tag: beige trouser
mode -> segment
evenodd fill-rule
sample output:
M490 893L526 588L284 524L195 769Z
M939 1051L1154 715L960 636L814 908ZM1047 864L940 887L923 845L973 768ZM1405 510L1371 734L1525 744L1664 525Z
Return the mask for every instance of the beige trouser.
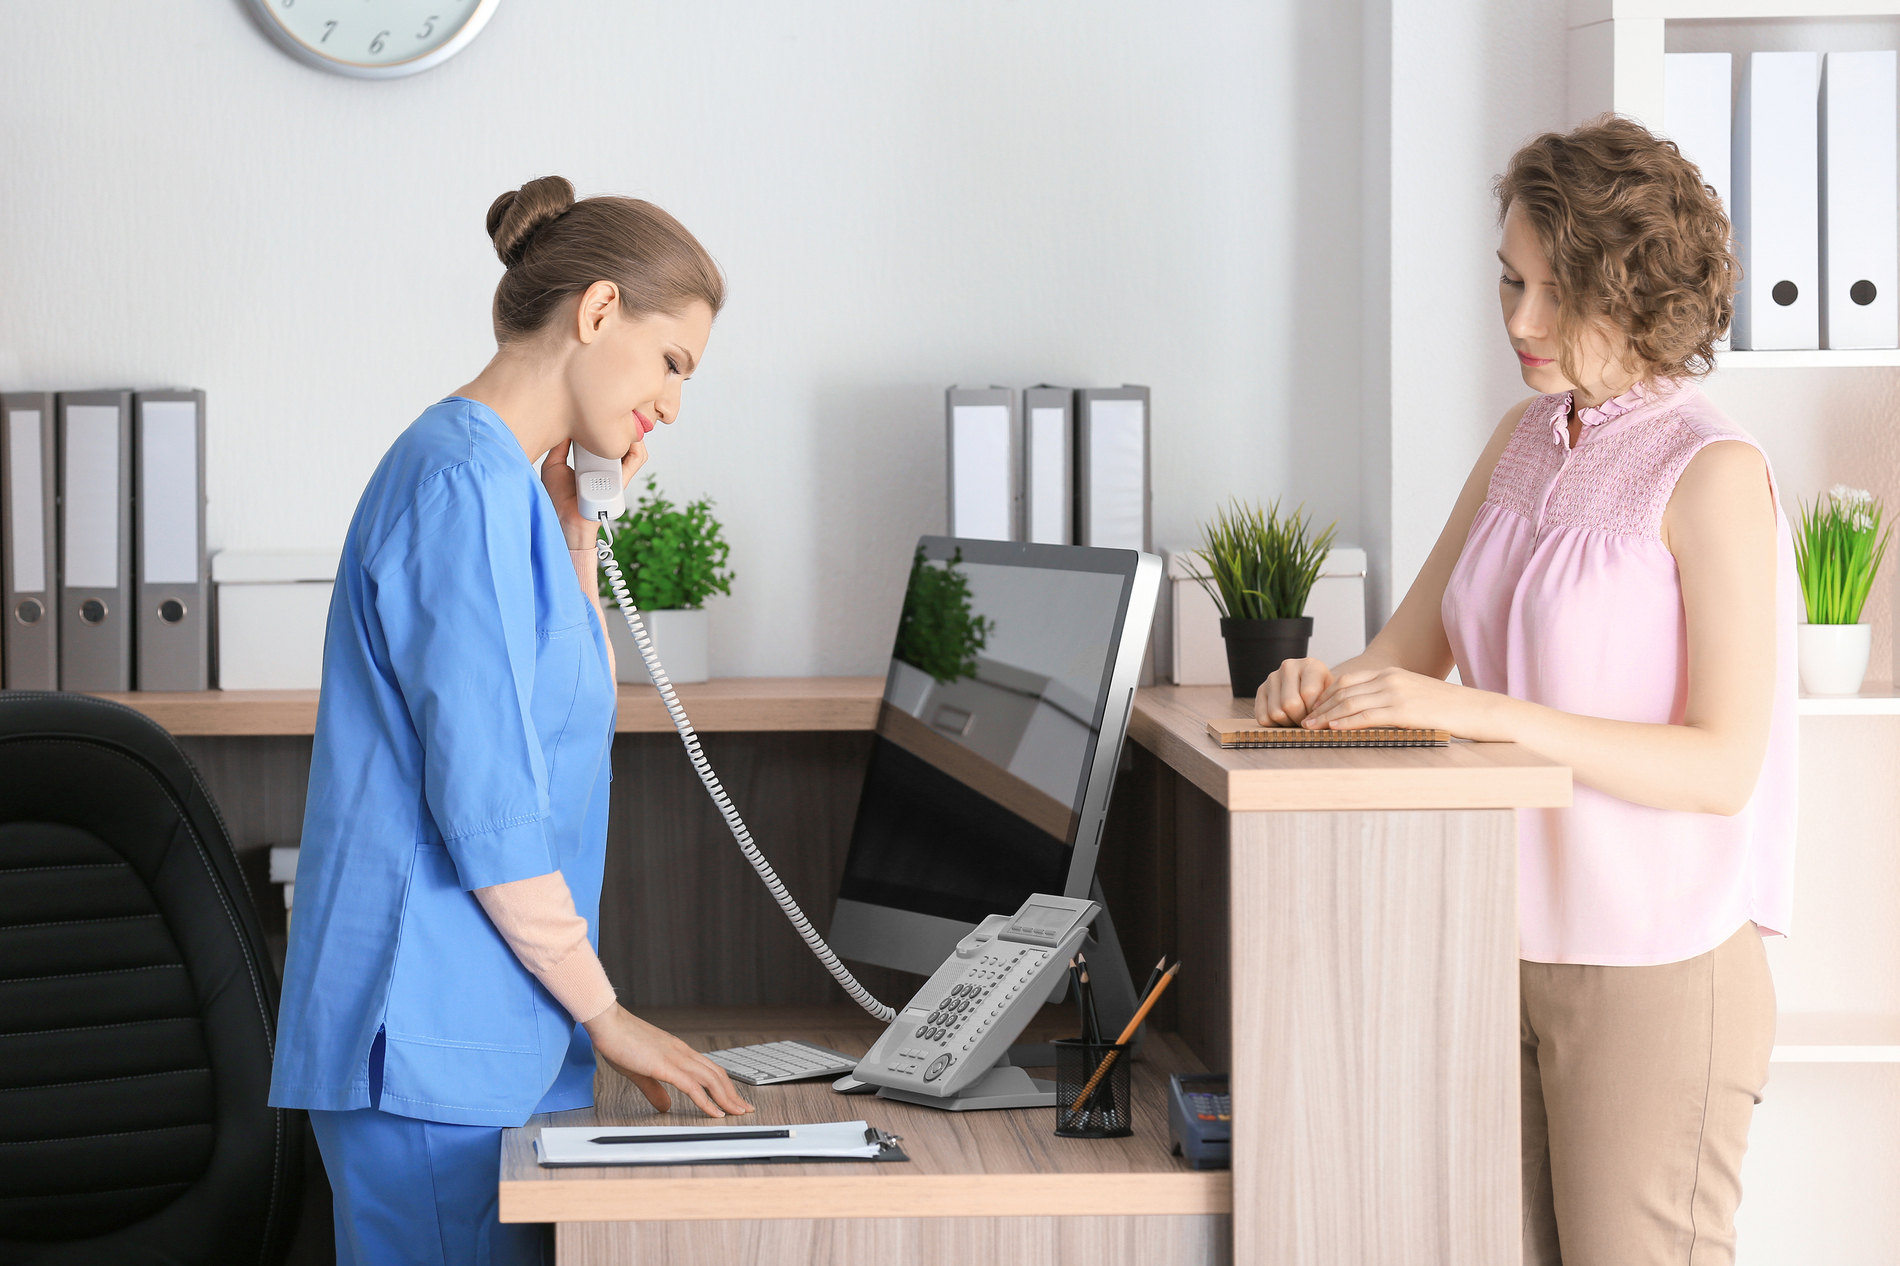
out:
M1775 1025L1775 995L1758 931L1751 922L1715 950L1682 962L1640 968L1520 962L1522 1138L1524 1212L1523 1259L1528 1266L1726 1266L1735 1256L1734 1216L1741 1197L1739 1176L1753 1109L1765 1084Z

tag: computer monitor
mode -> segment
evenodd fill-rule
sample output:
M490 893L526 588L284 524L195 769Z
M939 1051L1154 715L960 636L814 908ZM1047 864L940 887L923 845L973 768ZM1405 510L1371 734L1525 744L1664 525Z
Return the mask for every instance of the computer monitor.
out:
M923 536L916 547L829 940L839 954L859 961L928 975L940 965L970 928L990 914L1014 911L1034 891L1086 898L1162 574L1159 558L1135 551Z

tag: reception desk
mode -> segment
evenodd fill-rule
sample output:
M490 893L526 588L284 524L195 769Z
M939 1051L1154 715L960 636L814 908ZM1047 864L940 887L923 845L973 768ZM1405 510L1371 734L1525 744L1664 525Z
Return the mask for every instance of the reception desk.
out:
M1207 720L1246 711L1221 688L1158 687L1140 692L1101 871L1132 961L1150 962L1155 946L1186 964L1137 1081L1141 1123L1134 1139L1083 1143L1054 1139L1050 1110L984 1113L965 1118L803 1086L755 1092L766 1121L866 1118L917 1141L907 1164L543 1170L532 1163L532 1133L541 1124L627 1124L655 1119L617 1077L603 1073L599 1106L511 1132L503 1152L502 1218L557 1223L563 1262L720 1262L1167 1263L1503 1266L1519 1259L1515 811L1569 804L1570 771L1513 745L1455 743L1450 748L1224 752L1204 735ZM1231 1175L1195 1173L1167 1153L1159 1106L1166 1070L1230 1068L1237 1130ZM703 1049L799 1034L854 1052L877 1032L843 1017L746 1009L654 1015Z

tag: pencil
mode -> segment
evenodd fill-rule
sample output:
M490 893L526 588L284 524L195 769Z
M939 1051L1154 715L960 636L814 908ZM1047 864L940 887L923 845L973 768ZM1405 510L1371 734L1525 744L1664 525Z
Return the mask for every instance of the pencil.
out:
M1118 1048L1130 1040L1154 1004L1165 991L1181 967L1179 961L1163 973L1128 1024L1115 1044ZM1101 1082L1119 1054L1119 1050L1111 1050L1070 1106L1069 1112L1072 1116Z
M1079 970L1080 995L1082 1005L1084 1041L1098 1045L1103 1041L1099 1017L1096 1007L1086 958L1078 953L1077 958Z
M1087 1041L1086 1016L1083 1005L1078 964L1075 958L1071 957L1068 963L1070 982L1073 990L1078 1011L1078 1040Z
M1155 965L1137 997L1139 1006L1139 1001L1146 998L1153 989L1160 978L1166 965L1165 955L1163 955Z

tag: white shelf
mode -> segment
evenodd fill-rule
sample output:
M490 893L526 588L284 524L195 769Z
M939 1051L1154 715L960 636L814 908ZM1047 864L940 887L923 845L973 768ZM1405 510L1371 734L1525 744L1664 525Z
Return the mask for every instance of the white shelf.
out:
M1827 715L1900 715L1900 691L1891 686L1874 684L1853 695L1811 695L1804 691L1799 694L1797 713L1804 716Z
M1900 1016L1874 1015L1807 1015L1782 1013L1778 1018L1776 1040L1770 1061L1781 1063L1900 1063Z
M1569 8L1571 26L1612 19L1691 20L1714 20L1888 16L1900 12L1895 0L1571 0Z
M1900 349L1871 349L1865 350L1824 349L1818 350L1760 351L1727 350L1718 352L1716 358L1716 369L1900 367Z

